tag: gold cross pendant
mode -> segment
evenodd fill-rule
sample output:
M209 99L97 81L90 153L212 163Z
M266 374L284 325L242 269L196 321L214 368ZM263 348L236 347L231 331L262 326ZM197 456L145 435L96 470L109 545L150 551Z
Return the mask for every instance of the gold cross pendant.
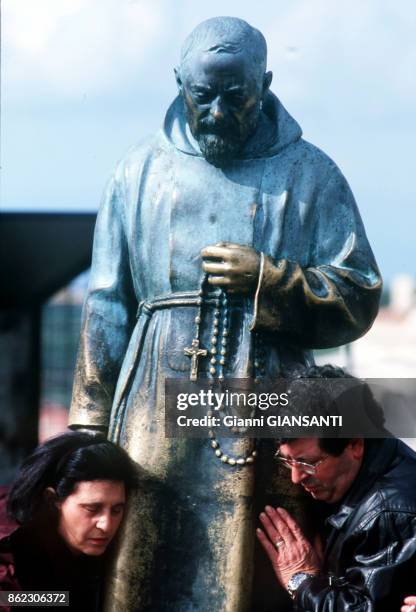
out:
M207 355L208 351L199 347L199 339L195 337L192 341L192 346L188 348L184 348L185 355L191 358L191 362L190 379L192 381L196 381L198 373L198 359Z

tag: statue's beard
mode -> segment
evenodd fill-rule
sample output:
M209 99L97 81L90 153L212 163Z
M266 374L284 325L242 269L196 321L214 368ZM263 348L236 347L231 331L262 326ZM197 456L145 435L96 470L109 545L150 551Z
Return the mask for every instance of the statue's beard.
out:
M240 140L215 134L207 134L203 133L196 136L202 154L207 161L217 167L223 167L233 159L237 158L241 152L244 143Z
M234 159L240 158L245 144L247 140L255 130L258 122L259 113L259 109L255 108L245 122L244 125L240 125L233 116L219 121L209 116L199 120L195 125L190 112L186 108L186 115L192 134L197 141L201 152L205 159L210 163L218 167L223 167L230 163Z

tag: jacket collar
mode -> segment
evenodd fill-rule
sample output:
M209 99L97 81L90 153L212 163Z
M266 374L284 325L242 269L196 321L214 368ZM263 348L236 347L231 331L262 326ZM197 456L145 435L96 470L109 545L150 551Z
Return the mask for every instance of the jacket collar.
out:
M365 444L366 446L364 459L360 470L352 486L344 498L337 512L329 516L325 521L336 529L341 529L347 521L354 510L361 502L363 497L371 488L380 475L384 474L389 466L397 455L398 451L398 440L392 438L388 438L383 440L366 440Z

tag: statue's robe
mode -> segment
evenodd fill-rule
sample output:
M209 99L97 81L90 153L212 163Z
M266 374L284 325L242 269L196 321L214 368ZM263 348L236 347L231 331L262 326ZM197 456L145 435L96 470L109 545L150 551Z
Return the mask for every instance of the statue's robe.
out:
M70 420L71 426L108 430L110 438L126 448L138 465L143 478L138 495L132 498L120 545L120 551L108 582L107 607L112 610L233 611L264 608L251 603L256 507L252 499L262 456L254 466L234 467L218 461L207 440L164 438L164 378L188 378L191 364L183 349L190 346L195 332L196 300L202 277L200 250L221 241L249 245L265 255L256 295L231 302L229 348L225 377L247 377L253 375L253 338L261 338L266 349L265 378L274 377L314 361L311 349L343 345L361 336L370 327L377 312L382 283L352 194L340 170L323 152L302 139L300 127L271 93L263 109L262 126L269 130L266 140L254 134L240 158L221 170L203 159L186 126L181 99L176 99L168 111L163 129L148 141L132 149L119 165L107 188L97 220L90 285L83 316L83 324ZM251 451L253 440L221 441L222 446L237 456ZM213 309L208 309L201 332L202 345L209 348ZM208 358L201 365L201 375L209 368Z

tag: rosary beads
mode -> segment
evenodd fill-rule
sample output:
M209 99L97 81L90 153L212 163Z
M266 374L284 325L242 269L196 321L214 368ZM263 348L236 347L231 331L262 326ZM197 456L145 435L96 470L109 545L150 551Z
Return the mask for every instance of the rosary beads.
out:
M198 309L195 319L195 334L190 347L184 349L184 354L191 358L190 381L196 381L198 376L198 359L210 355L209 373L212 379L224 380L224 373L227 359L229 336L229 306L227 293L221 289L213 299L214 306L212 335L209 350L200 347L201 322L202 324L205 291L208 283L208 275L204 275L198 295L197 305ZM216 456L224 463L233 466L241 466L253 464L258 451L254 450L246 457L232 457L223 452L213 430L209 430L208 434L211 441L211 446ZM240 432L245 428L231 427L230 429L235 432ZM206 416L213 416L213 412L209 410Z

